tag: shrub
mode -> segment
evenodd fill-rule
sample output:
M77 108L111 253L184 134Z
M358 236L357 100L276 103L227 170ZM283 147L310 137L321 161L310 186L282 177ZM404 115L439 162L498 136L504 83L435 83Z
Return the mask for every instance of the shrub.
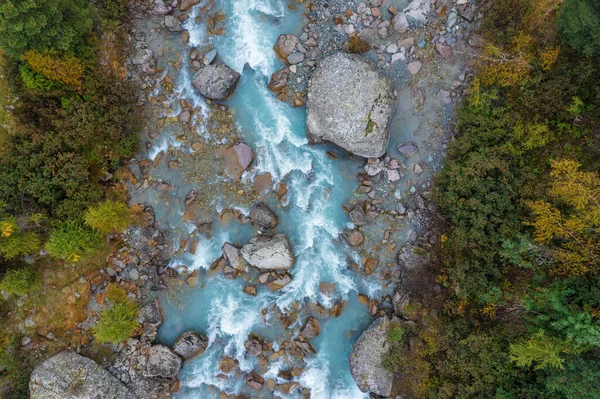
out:
M90 207L85 214L85 223L92 228L104 234L115 233L125 230L131 223L131 215L128 207L123 203L108 200L97 205Z
M83 256L89 255L98 247L101 241L99 234L75 222L66 222L51 232L50 236L46 245L49 254L57 258L76 262Z
M400 326L393 326L388 332L388 341L394 343L396 343L402 341L404 337L405 333L404 329Z
M27 62L28 67L35 73L42 75L45 78L55 82L59 82L69 86L80 87L82 83L83 76L85 69L83 64L78 58L70 56L66 54L60 54L53 50L42 53L34 50L29 50L23 54L22 59Z
M58 83L51 80L38 73L33 72L27 65L22 65L18 68L24 85L26 88L34 90L49 91L55 89L59 87Z
M23 231L18 227L16 217L10 216L0 220L0 253L2 253L5 259L12 259L20 255L30 254L36 251L40 248L41 243L37 234L31 231L27 232Z
M354 34L348 41L348 50L350 53L357 54L363 54L369 51L371 48L370 44L359 37L358 35Z
M100 320L94 329L94 334L97 340L101 342L120 343L130 338L139 325L138 319L139 311L137 305L133 302L129 301L126 303L118 303L113 305L109 308L101 312Z
M0 290L3 290L12 295L22 296L36 289L40 284L40 276L38 272L29 267L25 267L20 269L16 269L8 271L0 283Z

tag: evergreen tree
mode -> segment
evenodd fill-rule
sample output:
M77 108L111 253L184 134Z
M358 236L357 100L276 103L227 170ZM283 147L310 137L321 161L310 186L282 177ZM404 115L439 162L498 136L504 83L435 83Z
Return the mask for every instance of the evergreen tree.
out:
M600 0L566 0L560 16L559 23L565 43L585 55L590 56L600 54Z

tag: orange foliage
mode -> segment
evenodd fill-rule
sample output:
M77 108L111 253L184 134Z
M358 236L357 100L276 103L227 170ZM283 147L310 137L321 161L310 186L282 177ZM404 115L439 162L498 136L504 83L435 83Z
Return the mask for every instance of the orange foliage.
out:
M34 72L42 75L46 78L69 86L80 87L82 83L85 68L82 62L77 58L67 55L60 55L54 51L48 51L41 53L31 49L23 54L22 59L26 61L30 69Z

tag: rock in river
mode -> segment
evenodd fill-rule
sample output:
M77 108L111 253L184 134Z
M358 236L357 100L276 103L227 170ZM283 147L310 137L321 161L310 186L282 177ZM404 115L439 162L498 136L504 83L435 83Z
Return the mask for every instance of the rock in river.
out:
M263 203L257 203L252 209L249 216L251 222L256 224L265 229L272 229L276 227L278 223L278 219L274 212L266 205Z
M171 15L166 15L165 18L164 22L169 31L174 32L182 32L183 28L181 23L178 19Z
M193 78L193 85L200 94L210 99L219 101L227 99L234 91L241 75L224 64L216 64L214 65L207 65L196 72Z
M179 372L181 368L182 362L181 358L174 353L167 347L163 345L155 345L150 348L149 356L147 362L147 371L146 375L149 377L160 377L171 378L176 376Z
M390 397L394 375L383 367L382 362L389 349L389 344L387 340L388 335L388 331L392 326L393 321L385 317L378 319L365 331L354 345L349 358L350 371L358 387L364 392L369 391L377 395L385 397Z
M313 73L309 81L307 107L307 133L310 143L331 142L356 155L368 158L378 158L384 155L389 141L389 124L394 112L397 99L397 93L390 79L381 74L373 65L357 55L338 53L324 59Z
M29 384L31 399L136 399L136 396L117 379L92 360L69 350L58 354L40 364L33 370Z
M295 261L295 257L291 250L289 242L286 236L282 234L278 234L271 237L261 236L251 239L250 242L242 247L241 252L244 259L251 265L263 270L286 270L292 268Z
M185 360L187 360L199 355L202 355L206 349L208 345L208 338L200 334L196 333L192 331L187 331L182 334L177 340L173 346L173 351L180 356Z

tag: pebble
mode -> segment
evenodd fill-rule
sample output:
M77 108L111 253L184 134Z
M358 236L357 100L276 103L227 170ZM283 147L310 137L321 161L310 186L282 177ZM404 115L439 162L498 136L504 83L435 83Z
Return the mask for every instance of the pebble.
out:
M408 64L408 69L412 75L416 75L422 68L422 66L421 62L417 61L416 61Z

